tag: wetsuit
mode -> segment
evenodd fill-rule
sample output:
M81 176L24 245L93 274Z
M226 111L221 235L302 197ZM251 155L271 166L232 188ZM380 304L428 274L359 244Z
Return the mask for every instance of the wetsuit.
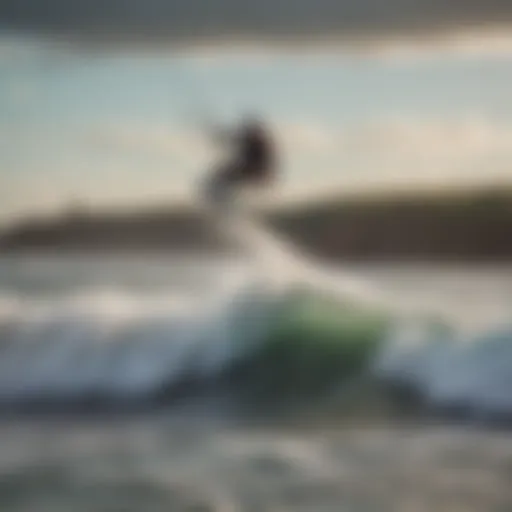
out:
M272 140L264 128L256 124L245 126L234 139L236 148L234 158L218 168L208 180L207 189L207 195L210 199L221 200L227 199L233 190L239 186L250 185L263 186L270 183L275 176L276 162L275 152Z

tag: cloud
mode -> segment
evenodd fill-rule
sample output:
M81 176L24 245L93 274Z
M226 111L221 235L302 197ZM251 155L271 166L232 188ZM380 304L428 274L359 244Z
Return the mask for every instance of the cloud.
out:
M114 152L135 153L163 158L171 157L186 162L194 162L209 149L204 138L198 133L191 130L173 128L166 125L155 123L120 123L100 127L93 130L87 136L88 143L94 149L106 149Z
M403 155L423 157L436 156L450 156L473 157L500 151L512 151L512 125L508 123L500 123L484 118L471 117L459 119L427 119L423 120L402 118L394 118L370 123L351 130L347 134L345 140L345 148L361 149L365 148L383 154L397 153Z
M313 119L296 120L292 121L278 120L270 124L278 145L286 156L298 158L330 158L334 161L360 159L378 164L383 158L388 159L392 158L425 161L434 159L451 161L456 158L462 161L506 154L512 161L512 123L493 119L481 114L459 117L441 117L421 118L414 115L376 118L367 122L341 125ZM151 157L153 162L172 160L181 164L196 164L217 158L219 149L206 131L161 123L134 121L93 126L81 135L73 132L66 140L73 158L79 151L90 156L107 154L114 158ZM31 132L16 131L9 123L0 123L0 132L5 134L4 142L9 141L5 147L24 145L29 153L38 145L48 146L56 144L62 138L36 129Z
M197 159L199 154L212 156L216 147L206 133L189 129L181 129L157 123L140 123L134 122L109 125L94 129L87 137L89 144L96 148L101 148L114 151L137 152L152 155L158 157L176 157L182 159ZM318 154L332 150L335 146L337 141L337 132L332 128L317 122L278 122L272 128L279 146L286 151L295 151L300 148L300 154Z
M393 117L373 120L366 123L347 126L337 126L319 121L277 122L272 127L279 147L285 152L303 156L325 157L330 156L339 158L365 155L368 159L392 156L423 159L440 158L461 158L466 159L506 152L512 156L512 124L497 121L480 116L470 116L461 118L441 118L421 119L414 117ZM212 145L208 143L208 138L199 132L151 123L128 123L106 126L95 130L90 140L99 148L136 153L150 154L156 157L174 157L184 160L196 160L200 154L211 156Z
M3 0L0 4L0 22L11 27L17 27L72 32L98 39L103 34L113 37L117 35L130 39L137 38L162 38L176 40L185 40L234 35L241 36L309 37L331 35L343 36L361 32L372 33L386 31L442 29L470 24L504 23L512 21L512 4L506 0L453 0L449 1L415 0L291 0L263 0L256 2L233 0L129 0L46 0L42 9L40 0Z
M508 122L501 122L478 115L455 118L419 118L415 116L389 117L347 126L337 126L316 122L286 123L278 124L276 128L277 138L284 151L296 153L300 157L307 155L315 157L331 157L335 160L361 158L378 166L382 159L405 159L412 161L444 160L448 162L458 159L462 161L502 154L508 155L512 161L512 124Z
M335 147L340 135L339 131L332 127L318 122L285 122L281 123L277 123L274 129L279 144L283 146L285 150L296 152L317 154L332 151Z
M238 41L228 40L223 42L209 41L181 46L174 54L187 58L187 63L200 71L208 70L234 63L239 66L255 67L274 66L284 59L288 61L295 59L302 61L326 61L335 64L339 63L340 59L357 57L387 62L403 62L433 59L509 57L512 53L512 34L509 28L487 27L471 28L466 27L456 28L441 34L436 32L430 33L400 35L384 34L379 37L346 39L334 37L319 40L311 39L297 40L291 41Z
M512 36L509 29L501 29L496 27L488 28L479 27L475 29L465 27L454 29L443 34L429 33L414 37L385 37L358 45L352 47L355 53L366 57L388 61L416 61L424 59L455 58L495 57L499 56L508 57L512 54Z

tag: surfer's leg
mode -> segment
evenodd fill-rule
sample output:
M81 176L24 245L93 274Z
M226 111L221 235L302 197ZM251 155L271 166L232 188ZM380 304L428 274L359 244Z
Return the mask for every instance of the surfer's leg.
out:
M229 198L230 187L220 180L213 179L208 181L204 190L204 196L208 203L212 203L219 204L227 202Z
M233 176L235 175L236 167L232 165L222 167L210 176L203 187L202 194L203 192L203 198L209 203L213 203L218 205L228 203L231 197L235 183Z

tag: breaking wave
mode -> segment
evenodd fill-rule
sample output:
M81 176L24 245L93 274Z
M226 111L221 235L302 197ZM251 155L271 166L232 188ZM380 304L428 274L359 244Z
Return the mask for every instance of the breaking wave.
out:
M110 408L182 403L199 397L220 396L239 403L317 403L318 399L336 395L343 388L365 387L370 380L374 392L404 390L421 406L438 411L461 411L473 418L508 417L512 415L512 329L466 338L443 324L429 320L427 316L404 314L351 275L335 277L292 253L292 249L257 226L241 223L223 227L260 259L247 270L238 272L236 279L224 279L219 287L198 278L201 293L184 293L190 286L178 291L167 286L147 288L120 286L80 286L40 295L7 289L0 298L0 405L3 409L91 407ZM362 391L357 399L364 404L366 397Z

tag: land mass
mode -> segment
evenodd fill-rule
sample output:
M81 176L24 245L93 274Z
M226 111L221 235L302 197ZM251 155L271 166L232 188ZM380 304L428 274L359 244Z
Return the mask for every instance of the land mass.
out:
M506 261L512 258L512 189L497 187L474 190L423 192L395 195L379 195L337 198L261 211L256 214L276 231L286 236L304 251L327 260L409 260ZM219 251L229 249L204 213L197 209L181 207L171 205L142 211L107 213L74 210L53 219L26 219L0 234L0 253L92 251L174 251Z

